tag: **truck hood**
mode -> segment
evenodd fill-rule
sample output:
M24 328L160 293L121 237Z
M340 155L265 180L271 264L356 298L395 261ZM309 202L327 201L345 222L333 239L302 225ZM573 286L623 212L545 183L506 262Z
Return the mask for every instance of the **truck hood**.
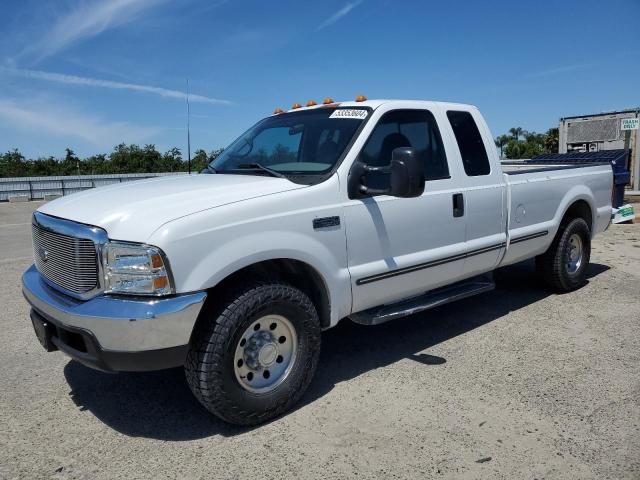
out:
M110 238L114 239L145 242L160 226L170 221L201 211L249 199L305 187L285 179L252 175L210 174L167 176L143 180L133 181L87 190L57 199L41 206L38 210L45 214L103 228L108 232Z

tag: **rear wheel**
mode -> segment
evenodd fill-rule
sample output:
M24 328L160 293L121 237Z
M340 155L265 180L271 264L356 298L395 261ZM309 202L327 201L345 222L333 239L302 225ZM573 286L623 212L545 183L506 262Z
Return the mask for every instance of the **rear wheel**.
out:
M278 283L251 285L237 289L215 307L209 308L194 334L185 366L186 377L191 389L200 402L211 412L228 422L241 425L253 425L265 422L287 411L297 402L309 385L316 368L320 350L320 322L314 305L304 293L289 285Z
M576 218L561 226L548 251L536 258L536 266L544 281L554 290L560 292L567 292L577 289L586 282L586 272L590 261L591 237L589 227L583 218Z

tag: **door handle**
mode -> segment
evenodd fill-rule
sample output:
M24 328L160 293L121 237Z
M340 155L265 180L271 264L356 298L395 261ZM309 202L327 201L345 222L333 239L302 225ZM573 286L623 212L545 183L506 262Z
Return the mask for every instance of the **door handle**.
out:
M452 198L453 202L453 216L456 217L460 217L464 215L464 201L463 194L461 193L455 193L457 194L453 194Z

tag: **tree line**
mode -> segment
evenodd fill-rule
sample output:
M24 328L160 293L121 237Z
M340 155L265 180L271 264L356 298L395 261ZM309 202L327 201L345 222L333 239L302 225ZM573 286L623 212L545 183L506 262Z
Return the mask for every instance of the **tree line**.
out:
M0 154L0 177L57 176L133 173L180 172L188 171L188 163L179 148L172 148L163 153L159 152L153 144L141 146L123 143L116 146L110 154L99 154L80 159L71 148L67 148L64 158L56 158L52 156L28 159L16 149ZM559 133L558 128L551 128L545 133L530 132L518 127L510 128L508 134L499 135L494 142L499 149L501 158L514 159L531 158L544 153L558 153ZM200 149L195 151L191 164L191 172L198 172L204 168L221 153L222 149L213 150L209 152Z
M123 143L116 146L110 154L99 154L80 159L71 148L67 148L64 158L56 158L52 156L33 159L28 159L17 149L0 154L0 177L54 176L132 173L183 172L188 171L188 161L182 157L181 150L174 147L161 154L153 144L139 146L134 144L128 145ZM213 150L209 152L200 149L195 151L191 161L191 172L198 172L204 168L221 153L222 149Z
M508 134L499 135L495 140L495 144L499 148L501 158L514 159L528 159L546 153L558 153L559 147L559 132L558 128L551 128L545 133L541 133L531 132L524 130L520 127L515 127L510 129Z

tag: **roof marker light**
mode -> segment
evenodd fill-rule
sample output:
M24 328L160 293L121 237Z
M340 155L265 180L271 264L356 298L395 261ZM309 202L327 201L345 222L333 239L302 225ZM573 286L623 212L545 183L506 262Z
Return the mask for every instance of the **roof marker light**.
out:
M309 107L317 105L317 101L316 103L315 101L311 99L312 100L310 100L306 103L306 107Z
M324 99L323 102L324 105L328 105L334 103L333 99L329 97L328 97Z
M358 95L355 100L357 102L363 102L367 100L367 98L363 95Z
M293 104L291 108L294 109L298 109L302 107L302 105L301 104L296 102L296 103Z
M274 115L278 114L283 113L283 111L280 107L276 107L273 113Z

